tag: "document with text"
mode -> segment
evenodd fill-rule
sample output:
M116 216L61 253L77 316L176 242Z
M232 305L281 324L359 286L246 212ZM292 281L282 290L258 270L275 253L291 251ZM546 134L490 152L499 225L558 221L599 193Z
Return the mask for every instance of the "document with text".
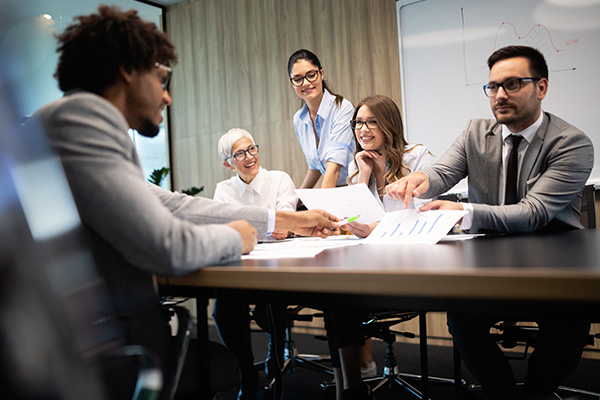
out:
M371 233L363 242L363 244L434 244L441 240L467 212L463 210L435 210L423 212L414 209L410 209L386 213L375 229Z

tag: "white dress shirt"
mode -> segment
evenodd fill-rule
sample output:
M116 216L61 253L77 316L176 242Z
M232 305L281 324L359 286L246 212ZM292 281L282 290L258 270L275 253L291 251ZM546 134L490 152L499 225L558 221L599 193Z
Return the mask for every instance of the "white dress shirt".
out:
M295 211L298 199L295 193L295 187L293 182L289 175L282 171L269 171L261 167L253 180L248 184L241 180L239 176L237 175L229 179L218 183L214 195L214 200L220 201L225 203L243 206L248 205L263 207L270 209L269 218L268 232L273 232L275 223L275 210L285 211L283 210Z

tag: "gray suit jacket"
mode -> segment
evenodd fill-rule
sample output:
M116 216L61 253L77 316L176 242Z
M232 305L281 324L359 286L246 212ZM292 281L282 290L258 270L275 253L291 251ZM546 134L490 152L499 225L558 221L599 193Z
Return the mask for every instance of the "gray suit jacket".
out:
M217 264L239 258L241 254L241 238L235 230L220 224L239 219L247 220L255 226L260 239L266 235L268 215L267 209L255 207L241 207L231 206L201 197L193 197L168 191L147 182L142 172L134 144L128 133L128 125L123 115L108 100L94 94L79 91L71 93L41 109L36 115L41 121L49 137L51 144L61 160L83 224L90 232L92 248L98 267L104 275L119 313L127 313L137 309L157 306L155 275L168 276L184 274L208 264Z
M462 179L468 176L468 200L474 206L471 232L493 231L498 232L533 232L550 224L570 228L582 228L579 218L581 192L592 170L594 153L591 140L581 131L554 115L545 112L542 124L525 152L519 177L518 195L521 199L518 204L499 206L499 181L502 168L502 144L501 125L494 120L471 120L466 129L456 140L448 151L433 165L423 170L429 176L430 189L420 197L433 197L449 190Z

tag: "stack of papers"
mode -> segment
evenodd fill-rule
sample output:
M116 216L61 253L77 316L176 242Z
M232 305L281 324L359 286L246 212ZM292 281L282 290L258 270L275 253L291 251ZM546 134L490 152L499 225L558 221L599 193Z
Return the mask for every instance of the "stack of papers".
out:
M242 256L242 259L264 259L287 258L306 258L314 257L324 250L331 248L342 247L359 244L361 240L352 235L347 235L343 236L332 236L324 239L313 237L308 237L288 239L276 241L268 241L258 244L250 254Z

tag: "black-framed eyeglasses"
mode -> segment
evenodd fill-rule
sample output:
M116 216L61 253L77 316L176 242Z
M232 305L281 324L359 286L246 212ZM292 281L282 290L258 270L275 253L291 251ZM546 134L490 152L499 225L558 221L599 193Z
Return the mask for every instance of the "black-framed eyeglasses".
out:
M320 71L318 70L310 70L304 75L296 75L290 78L290 83L291 81L292 85L297 87L302 85L305 79L309 82L313 82L317 80Z
M540 80L542 78L528 77L521 78L515 77L507 79L503 82L499 83L491 83L483 85L484 92L487 97L496 96L500 87L502 87L506 93L514 93L519 91L522 86L522 82L532 82Z
M172 72L173 72L172 68L157 62L154 62L154 67L161 69L167 72L167 75L162 78L161 84L163 88L163 90L167 91L172 76Z
M251 145L245 150L240 150L236 152L231 156L226 158L226 160L233 158L238 161L242 161L246 159L246 153L251 156L254 156L258 154L259 150L259 146L257 145Z
M369 119L371 120L364 121L356 120L352 120L350 121L351 127L353 130L358 130L362 129L363 125L366 125L369 130L378 128L378 124L376 120L374 119Z

